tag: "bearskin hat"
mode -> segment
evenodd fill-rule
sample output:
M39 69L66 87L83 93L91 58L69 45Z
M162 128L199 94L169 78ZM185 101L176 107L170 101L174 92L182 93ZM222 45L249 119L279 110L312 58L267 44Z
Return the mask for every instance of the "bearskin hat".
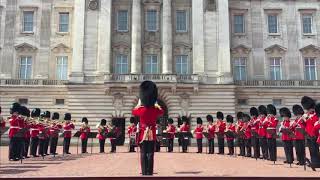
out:
M39 117L41 112L42 111L38 108L34 108L36 109L33 109L31 113L31 117Z
M260 105L258 108L259 114L261 115L264 114L262 115L267 115L267 109L264 105Z
M106 125L107 122L106 119L102 119L100 123L100 125L103 125L101 126Z
M251 107L250 110L250 115L252 116L256 116L256 118L259 114L258 109L255 107Z
M135 117L130 117L130 123L135 123Z
M208 122L213 122L213 116L211 115L207 115L206 118Z
M242 119L244 114L243 112L238 112L236 116L237 116L237 119Z
M231 115L227 115L226 120L228 123L233 123L233 117Z
M303 115L304 114L304 110L303 109L300 105L296 104L297 105L293 105L292 110L292 111L295 116L299 115Z
M181 122L188 122L188 118L186 116L182 116L181 120L183 121Z
M172 118L168 118L168 122L169 124L173 124L173 119Z
M311 98L307 96L304 96L303 98L302 96L301 103L304 109L308 110L311 109L315 108L315 100L314 100Z
M268 104L267 107L267 114L269 114L276 115L277 113L277 111L274 105L270 104Z
M280 109L279 112L281 117L287 117L291 118L291 113L289 109L285 107L284 107Z
M224 119L224 114L223 113L219 111L218 113L217 111L216 118L219 119Z
M21 113L19 113L23 116L30 117L30 112L28 108L24 106L19 107L21 108Z
M315 107L315 111L316 115L320 118L320 103L318 103Z
M158 92L157 87L155 83L151 81L145 81L140 84L140 93L139 95L142 105L148 107L154 106L155 102L156 103L158 95Z
M112 125L117 126L118 122L116 119L112 119L111 121Z
M251 118L248 114L243 114L243 121L245 122L249 122Z
M83 123L88 123L88 121L87 117L83 117L82 119L82 123L85 122Z
M65 113L64 118L64 120L71 120L71 114L69 113Z
M21 107L19 103L15 102L16 103L13 103L10 109L10 114L13 114L15 112L20 113L21 109Z
M59 113L55 112L54 112L52 116L52 120L59 120L60 116Z
M46 118L50 118L51 116L51 115L50 111L46 111L43 113L45 119Z
M197 124L202 124L202 119L199 117L197 117Z

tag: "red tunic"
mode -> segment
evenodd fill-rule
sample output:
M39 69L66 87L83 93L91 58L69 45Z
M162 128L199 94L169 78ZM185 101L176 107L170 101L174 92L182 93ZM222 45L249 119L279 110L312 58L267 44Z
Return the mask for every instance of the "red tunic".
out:
M68 122L66 123L65 123L63 127L64 131L64 138L71 138L71 134L73 133L71 133L74 128L75 128L73 123L69 122Z
M174 125L170 124L171 125L168 125L167 129L167 133L169 133L169 135L168 139L174 139L174 135L176 131L176 127Z
M19 122L19 118L18 116L14 116L13 114L9 120L10 127L9 132L9 138L13 138L17 133L20 129Z
M120 131L119 127L115 127L113 131L114 131L115 137L111 137L110 139L117 139L115 138L119 137L120 133Z
M137 128L134 124L132 125L127 128L127 132L130 138L131 135L136 133L137 132Z
M306 131L311 137L315 136L313 129L315 122L318 121L318 118L316 114L314 113L316 112L311 112L307 113L307 114L309 118L306 121Z
M36 124L31 124L30 127L30 131L32 139L33 138L38 137L39 133L39 128L40 126Z
M153 139L156 140L156 121L158 117L163 115L164 111L160 108L153 107L149 107L139 106L141 107L134 108L132 111L132 115L140 117L139 130L139 142L141 142L143 138L144 132L148 126L152 131L153 133Z
M38 125L39 133L39 139L46 139L47 137L47 132L46 134L47 129L44 125L40 124Z
M294 121L293 125L290 127L293 132L294 130L295 138L293 139L298 140L303 140L305 139L304 135L300 132L295 129L299 127L301 127L299 128L305 129L305 123L302 118L303 117L298 117L300 118L296 118Z
M91 131L89 126L85 127L87 128L80 127L80 133L81 131L80 138L82 140L84 140L88 138L88 133L90 133L90 131Z
M103 131L104 129L104 133L107 134L108 132L108 128L103 128L99 126L98 128L98 132L97 137L99 140L103 140L107 138L103 135Z
M190 126L186 124L184 125L183 123L180 128L180 131L183 132L189 132L190 130Z
M244 129L243 131L244 122L242 121L238 121L237 124L236 132L239 133L241 130L245 133ZM244 139L245 137L244 138L245 134L244 136L242 135L238 137L241 139Z
M273 116L269 117L268 118L267 129L270 130L274 131L275 134L276 132L276 128L278 124L278 122L277 118L276 118ZM267 132L266 137L269 139L273 138L272 134L271 134Z
M208 125L208 139L214 139L215 137L215 126L213 125Z
M248 122L246 123L244 123L245 129L245 139L250 139L252 135L251 134L251 127Z
M259 124L258 135L261 137L266 137L266 131L268 124L267 118L265 117L261 117L260 115L259 120Z
M57 137L59 136L59 132L61 128L62 130L62 126L58 124L54 124L50 127L49 132L50 137L58 138Z
M226 122L225 122L222 120L218 120L217 125L217 127L216 127L219 133L224 133L224 132L226 128Z
M236 128L234 124L228 124L227 127L228 130L232 132L236 132ZM233 141L234 139L234 137L226 137L227 141Z
M293 139L286 133L281 131L282 133L282 141L290 141ZM284 120L282 123L282 127L289 128L290 128L290 120Z
M202 139L203 137L203 130L204 130L203 126L198 126L200 127L197 126L194 131L195 135L195 138L198 139Z
M251 130L256 131L254 132L258 133L259 127L259 119L257 117L253 117L250 121L250 124Z
M316 141L319 145L320 143L320 120L318 120L314 125L313 131L316 137L317 137L317 141Z

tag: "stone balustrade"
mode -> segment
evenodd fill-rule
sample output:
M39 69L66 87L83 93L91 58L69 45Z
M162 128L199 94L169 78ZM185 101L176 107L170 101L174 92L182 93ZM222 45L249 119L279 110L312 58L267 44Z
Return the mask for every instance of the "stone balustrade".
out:
M45 79L47 80L33 79L0 79L0 85L8 85L6 86L15 85L13 86L19 85L23 86L30 85L46 85L44 86L53 85L64 85L68 83L68 81L66 80L51 80Z
M237 80L239 81L235 81L235 85L239 86L258 87L256 86L271 87L297 87L314 86L320 86L320 80L308 81L310 80L276 80L278 81L272 80L253 80L241 81Z
M192 74L187 75L183 75L163 74L112 74L110 75L106 75L105 80L106 81L112 82L116 81L127 82L136 82L147 80L151 80L155 82L168 82L177 83L175 82L184 83L199 83L200 79L198 75L190 75Z

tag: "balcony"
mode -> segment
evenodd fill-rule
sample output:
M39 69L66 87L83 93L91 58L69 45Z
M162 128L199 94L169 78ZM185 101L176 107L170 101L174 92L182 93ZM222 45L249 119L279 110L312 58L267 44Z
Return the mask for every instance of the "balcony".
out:
M8 86L12 85L17 86L17 85L26 86L26 85L33 86L31 85L38 86L40 85L47 86L53 85L51 86L64 85L68 83L68 81L66 80L49 80L29 79L1 79L0 81L0 85L6 85Z
M188 74L184 75L166 74L112 74L110 75L106 75L105 77L105 81L108 82L140 82L146 80L151 80L155 82L160 82L179 83L199 83L200 79L201 80L199 76L197 75Z
M307 80L281 80L277 81L273 80L248 80L246 81L235 81L235 85L239 86L256 87L258 86L263 87L311 87L320 86L320 80L309 81Z

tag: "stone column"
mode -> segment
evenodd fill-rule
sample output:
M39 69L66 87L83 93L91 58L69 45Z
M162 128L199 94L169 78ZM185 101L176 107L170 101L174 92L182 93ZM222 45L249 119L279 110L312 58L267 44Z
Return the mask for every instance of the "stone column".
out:
M171 7L171 0L163 0L162 17L163 21L162 38L162 56L163 60L162 65L162 69L164 74L171 74L172 72L172 26Z
M193 0L192 3L192 23L193 43L193 74L200 74L198 75L204 74L204 4L203 0Z
M137 74L141 73L141 60L142 56L141 51L141 0L132 0L132 19L131 42L131 73L133 74Z
M85 15L86 1L74 1L74 10L73 25L72 30L73 28L72 39L73 52L72 57L72 63L70 79L71 82L82 83L84 79L83 66L84 57L83 59L84 41L84 29Z
M110 69L111 61L111 32L112 12L112 0L101 0L100 3L99 27L98 38L98 73L101 75L109 74L111 73Z

